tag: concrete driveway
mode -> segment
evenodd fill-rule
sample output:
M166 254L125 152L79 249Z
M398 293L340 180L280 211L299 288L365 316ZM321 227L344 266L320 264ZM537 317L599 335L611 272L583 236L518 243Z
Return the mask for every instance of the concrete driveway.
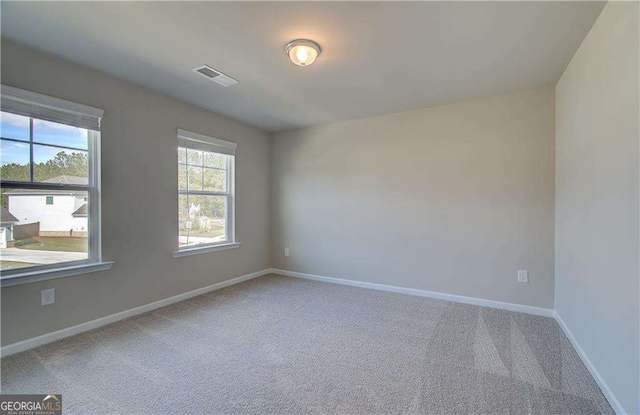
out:
M87 259L88 255L87 253L75 252L53 251L33 250L14 248L7 248L3 249L0 249L0 260L5 261L9 261L22 262L36 264L48 264L81 260Z

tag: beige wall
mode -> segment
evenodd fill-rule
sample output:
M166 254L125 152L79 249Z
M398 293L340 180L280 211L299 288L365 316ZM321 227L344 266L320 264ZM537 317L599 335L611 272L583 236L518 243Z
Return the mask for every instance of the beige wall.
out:
M569 65L557 86L556 240L556 309L584 351L628 413L640 413L639 396L639 314L639 185L639 73L639 39L638 2L609 2Z
M552 308L554 292L554 87L450 105L284 132L275 135L272 150L272 259L275 267L293 271ZM516 272L519 268L529 270L529 284L517 283ZM282 255L285 247L291 249L289 258Z
M3 40L2 45L2 83L104 109L102 142L103 220L103 259L116 261L113 270L2 289L2 345L8 344L98 318L242 275L270 267L269 241L268 184L270 138L267 133L232 120L44 54ZM177 178L176 131L178 127L238 143L236 166L237 200L237 236L242 245L237 249L174 259L170 253L177 249ZM56 288L56 305L40 307L40 289ZM216 86L208 85L214 94Z

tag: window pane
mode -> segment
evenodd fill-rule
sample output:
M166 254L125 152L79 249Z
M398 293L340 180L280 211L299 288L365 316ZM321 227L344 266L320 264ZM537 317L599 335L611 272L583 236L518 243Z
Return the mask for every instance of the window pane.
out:
M29 144L4 140L0 140L1 146L0 151L1 165L0 176L2 180L19 181L30 181L30 167L29 162L30 158L29 149Z
M187 162L188 164L201 166L202 164L202 151L195 150L191 149L187 149Z
M2 137L22 140L26 141L30 141L29 122L29 117L14 114L5 112L0 112L0 133Z
M187 172L188 168L187 166L183 164L179 164L178 167L178 186L179 190L187 190Z
M88 259L88 211L87 192L74 192L58 190L12 189L4 188L2 198L3 220L0 238L0 265L2 270L13 269L83 260Z
M178 150L178 162L183 164L186 163L186 149L182 147L179 147Z
M69 184L75 184L88 185L88 153L83 151L64 150L59 148L41 145L34 145L34 180L40 182L51 182Z
M222 192L226 191L226 171L214 169L204 168L204 191L218 191Z
M203 169L200 167L188 166L188 184L189 190L202 190L202 181Z
M43 120L33 119L33 128L34 142L38 143L51 144L62 146L84 149L88 149L88 130Z
M182 248L184 246L224 242L227 240L226 231L226 196L179 195L179 244Z
M226 167L226 161L228 157L227 155L220 154L209 152L203 152L203 158L204 158L203 162L204 166L225 169Z

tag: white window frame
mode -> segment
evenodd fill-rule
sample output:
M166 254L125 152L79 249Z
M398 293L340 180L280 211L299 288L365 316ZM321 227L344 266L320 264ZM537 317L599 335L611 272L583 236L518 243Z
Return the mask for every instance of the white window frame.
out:
M178 148L182 147L180 141L189 141L203 145L207 149L204 151L227 155L226 177L226 192L212 191L194 191L177 189L177 203L179 200L179 196L185 194L215 196L225 196L227 201L226 206L225 233L227 237L225 241L210 243L206 243L194 245L180 246L179 241L179 223L176 227L177 235L178 250L172 253L173 258L229 249L238 248L241 243L236 240L235 219L235 151L238 145L232 142L196 133L181 129L177 129L178 144ZM179 206L176 205L178 209L176 212L176 221L179 216ZM176 166L180 168L179 157L176 161Z
M101 132L89 129L87 153L89 157L89 176L87 185L76 185L34 182L32 167L30 182L0 180L1 187L25 188L43 190L55 190L86 191L89 199L88 240L88 258L84 260L64 262L11 270L0 271L0 282L2 287L29 283L110 269L114 262L103 262L101 244L101 167L100 146ZM18 102L25 107L33 106L33 116L26 113L17 113L32 119L46 119L37 117L38 109L50 113L57 112L70 119L75 117L78 119L96 117L102 120L104 112L99 109L28 91L8 86L2 84L0 94L3 104L2 111L13 112L4 107L5 99ZM33 122L30 120L30 153L33 149ZM48 118L49 121L56 122L56 119Z

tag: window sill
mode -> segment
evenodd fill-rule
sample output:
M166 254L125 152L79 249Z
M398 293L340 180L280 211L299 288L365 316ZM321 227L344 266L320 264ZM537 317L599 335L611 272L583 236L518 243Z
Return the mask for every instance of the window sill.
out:
M32 271L26 271L22 273L14 274L7 276L3 276L0 281L2 288L6 287L37 282L42 281L73 276L112 269L113 262L99 262L96 263L77 265L44 270Z
M237 248L240 246L241 242L234 242L232 243L227 243L216 245L212 245L200 247L188 248L173 252L171 257L175 258L200 254Z

